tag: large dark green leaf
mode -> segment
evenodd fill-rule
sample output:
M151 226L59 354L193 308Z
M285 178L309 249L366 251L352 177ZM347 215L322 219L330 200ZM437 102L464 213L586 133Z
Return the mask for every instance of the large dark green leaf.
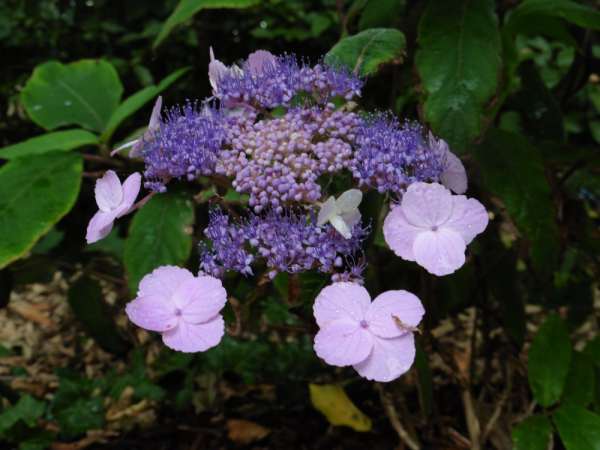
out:
M596 384L594 364L592 360L587 354L579 352L573 352L570 369L568 375L565 386L562 399L562 403L570 403L582 406L586 406L594 400Z
M545 416L539 415L533 415L524 420L515 427L512 432L512 437L514 446L513 450L547 450L552 431L551 423Z
M165 22L153 44L154 49L172 32L173 28L192 18L195 14L204 9L238 9L247 8L259 4L262 0L180 0L179 4Z
M530 144L525 137L510 132L490 129L484 142L474 148L474 154L481 168L483 183L489 191L500 198L506 206L508 212L525 238L531 243L531 257L535 267L542 272L550 274L556 263L559 251L558 240L558 229L554 218L555 214L549 185L545 177L542 159L537 149Z
M55 153L19 158L8 163L0 169L0 268L26 254L39 238L47 232L71 209L77 198L81 181L82 161L80 155L73 153Z
M406 41L403 33L396 29L384 28L373 28L361 32L357 34L343 39L334 46L325 56L325 62L335 65L342 64L346 66L354 72L362 76L372 75L377 72L380 66L387 63L392 63L401 59L406 45Z
M125 119L133 114L141 108L148 102L156 98L159 94L170 86L182 76L189 71L189 68L183 68L174 72L161 81L158 85L147 87L130 96L121 103L111 116L101 138L104 141L108 141L116 129Z
M406 4L406 0L369 0L365 6L359 21L359 29L363 30L371 28L386 27L393 27L401 16Z
M600 450L600 416L581 407L577 406L565 405L558 409L553 415L553 419L566 450Z
M540 405L548 407L557 402L562 395L570 365L572 349L566 325L558 315L552 314L547 318L538 331L531 345L528 357L528 377L530 386L534 396Z
M425 95L424 112L425 120L430 124L434 131L448 141L452 148L457 151L464 151L468 143L481 133L484 108L496 91L501 62L500 57L501 47L494 2L490 0L458 0L454 1L440 0L430 0L420 22L418 36L419 50L416 55L416 67L421 77Z
M128 346L126 341L121 337L115 324L109 307L105 302L100 285L94 280L84 276L78 280L70 287L68 295L68 301L75 315L90 336L106 351L117 354L122 354L127 350Z
M55 151L68 151L82 146L94 144L98 142L98 137L92 133L81 129L73 129L48 133L28 139L22 142L5 147L0 149L0 159L10 159Z
M191 230L194 220L194 210L191 202L183 196L174 194L162 194L154 197L138 212L132 221L128 237L125 242L124 263L127 270L130 290L135 292L142 277L161 265L175 265L184 263L190 255L192 243Z
M22 421L30 427L32 427L36 424L37 420L45 412L45 404L42 402L28 395L23 395L14 406L7 408L0 414L0 436L19 421Z
M507 31L514 32L523 28L527 28L531 22L535 21L537 16L549 16L558 17L578 26L596 30L600 30L600 12L593 8L575 1L567 0L525 0L518 5L509 16L505 27Z
M76 124L96 132L102 132L119 103L123 89L117 73L113 66L109 62L102 60L83 60L64 65L55 61L48 62L36 67L21 94L21 99L31 119L39 125L49 130L65 125Z

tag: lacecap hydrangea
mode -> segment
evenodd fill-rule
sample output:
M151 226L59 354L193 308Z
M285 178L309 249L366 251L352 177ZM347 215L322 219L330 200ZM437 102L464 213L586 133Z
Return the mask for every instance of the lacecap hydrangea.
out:
M142 207L148 197L166 191L173 180L215 185L238 192L240 202L211 208L199 248L199 275L171 266L159 267L142 279L137 296L125 309L133 324L162 334L164 345L182 352L203 351L219 344L225 328L220 311L228 298L222 283L228 273L273 278L279 273L296 274L314 270L330 276L332 281L316 298L313 311L320 330L315 339L316 354L333 366L352 366L361 375L374 381L392 381L412 366L415 351L413 334L425 312L417 296L406 291L380 292L373 302L363 286L362 272L368 263L363 246L374 225L361 218L360 207L365 191L375 190L391 201L382 232L391 250L405 260L414 261L435 276L451 274L465 263L466 246L487 227L487 211L477 200L464 197L468 183L464 166L444 141L435 137L418 123L400 120L388 112L360 112L358 105L364 80L343 67L319 63L313 66L291 55L277 56L260 49L239 64L228 66L215 58L211 48L208 71L213 97L162 110L162 98L157 99L148 128L141 137L116 150L131 147L130 155L144 161L144 187L150 191L144 200L134 203L140 188L139 173L122 185L113 171L97 181L96 198L100 210L87 227L89 243L105 237L115 219Z

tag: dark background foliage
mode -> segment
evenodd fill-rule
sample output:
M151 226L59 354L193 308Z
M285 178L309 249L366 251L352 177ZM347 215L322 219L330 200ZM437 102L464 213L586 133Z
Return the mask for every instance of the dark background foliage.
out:
M353 0L109 1L5 0L0 6L0 302L0 440L6 448L34 449L199 448L463 448L600 450L600 346L598 316L600 168L600 15L597 2L560 0ZM382 196L370 193L361 212L374 224L367 251L369 263L366 282L371 292L403 288L417 293L427 308L414 369L394 383L378 385L359 379L351 369L335 370L319 361L312 351L312 300L328 280L320 275L278 276L271 285L262 279L231 276L225 282L232 297L225 313L230 332L219 347L199 355L176 354L160 346L156 338L127 325L122 310L142 276L161 264L181 264L197 271L196 247L214 194L235 206L241 199L231 193L216 191L208 179L174 187L168 194L154 199L134 217L124 219L105 241L86 248L83 231L94 210L94 180L109 167L123 173L141 169L139 162L107 157L110 150L146 125L153 99L161 92L168 106L210 96L207 68L210 45L220 60L231 63L260 48L318 61L328 53L344 62L355 62L358 52L372 63L361 102L368 110L390 109L403 119L419 120L449 142L468 168L470 194L490 209L490 226L470 247L469 263L451 277L435 278L391 255L381 236ZM123 91L97 125L76 114L67 120L60 82L71 83L78 77L82 95L101 111L122 83ZM204 6L170 29L168 21L197 6ZM317 388L337 384L344 388L327 394ZM58 78L48 81L49 67L62 72ZM144 99L134 106L125 100L134 94ZM109 126L118 104L124 114ZM50 116L40 117L41 106L51 109ZM338 41L355 43L339 50ZM43 135L47 141L27 141Z

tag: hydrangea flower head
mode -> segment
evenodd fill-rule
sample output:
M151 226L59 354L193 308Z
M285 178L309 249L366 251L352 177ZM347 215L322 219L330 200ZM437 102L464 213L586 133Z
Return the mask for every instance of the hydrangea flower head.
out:
M89 245L102 239L108 235L112 229L114 220L127 214L131 209L138 195L141 184L141 175L138 173L131 174L122 185L115 171L109 170L104 175L104 176L96 181L95 190L95 197L99 210L92 218L88 225L86 235L86 240Z
M361 217L358 207L362 200L362 192L357 189L351 189L341 194L337 200L332 196L321 206L316 225L321 226L328 222L346 239L350 239L352 235L352 228L360 221Z
M432 274L440 276L452 273L464 265L466 247L476 236L485 230L489 219L485 207L477 200L461 195L452 195L450 191L440 184L419 182L409 186L402 199L401 203L390 211L384 222L383 230L385 239L390 248L403 259L416 262Z
M370 380L385 382L392 381L410 369L415 357L414 331L424 314L424 309L419 299L410 292L399 290L388 291L381 294L372 302L369 294L365 288L355 283L338 282L324 288L316 298L313 309L314 315L320 329L314 340L316 353L329 364L337 366L352 366L362 376Z
M136 298L127 304L126 313L133 323L144 329L161 333L164 344L174 350L185 352L195 352L204 351L219 344L224 332L224 322L220 311L225 305L227 296L220 280L210 276L195 276L186 269L173 266L163 266L156 269L141 280Z

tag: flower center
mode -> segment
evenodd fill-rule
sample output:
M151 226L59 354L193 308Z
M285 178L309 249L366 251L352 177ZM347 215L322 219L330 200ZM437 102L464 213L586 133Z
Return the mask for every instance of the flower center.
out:
M431 227L431 231L435 232L436 231L438 230L438 226L436 225L435 225Z
M367 321L365 320L361 320L360 322L360 326L365 329L369 327L369 325Z
M182 315L182 312L180 308L176 308L175 311L175 315L179 317Z

